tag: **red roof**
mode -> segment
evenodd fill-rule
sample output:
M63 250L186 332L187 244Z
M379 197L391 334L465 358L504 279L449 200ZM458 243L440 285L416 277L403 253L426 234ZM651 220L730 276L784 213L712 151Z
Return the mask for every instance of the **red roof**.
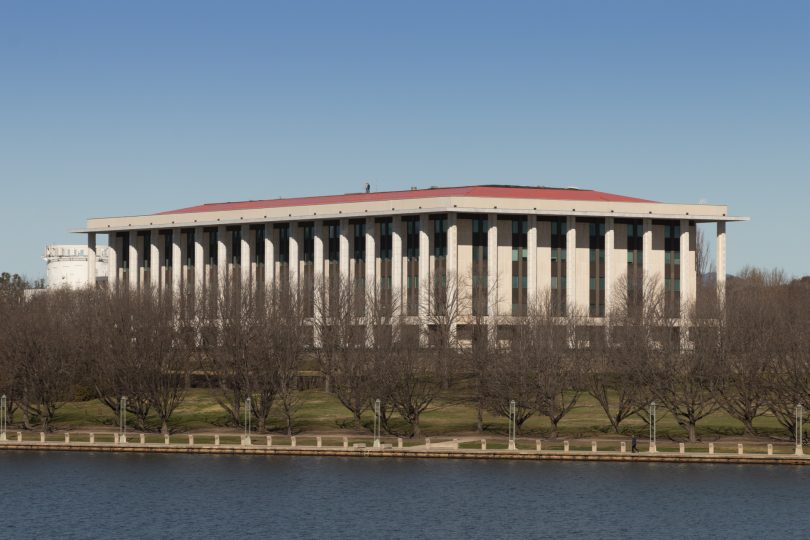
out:
M654 201L595 191L570 188L560 188L490 185L421 189L402 191L354 193L339 195L318 196L204 204L176 210L163 212L159 214L171 214L242 210L299 206L397 200L432 197L447 197L456 196L490 198L516 198L544 200L596 201L609 202L644 202L649 203Z

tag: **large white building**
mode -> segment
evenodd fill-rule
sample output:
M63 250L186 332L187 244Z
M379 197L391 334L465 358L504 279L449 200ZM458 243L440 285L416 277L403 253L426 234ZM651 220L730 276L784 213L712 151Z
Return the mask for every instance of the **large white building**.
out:
M697 224L716 224L716 261L718 293L723 294L726 271L726 223L748 219L731 216L724 205L664 203L587 190L497 185L467 186L208 204L148 215L89 219L83 232L88 236L87 280L94 282L99 274L97 235L107 237L110 286L201 289L212 286L232 273L258 286L284 279L305 290L333 273L389 290L406 316L423 317L426 303L420 301L437 278L469 288L471 283L486 283L486 314L502 316L521 316L533 298L549 293L562 314L573 306L597 320L609 312L614 289L629 277L659 281L675 318L696 298L695 240Z
M87 245L59 245L51 244L46 247L43 258L46 263L46 275L45 284L48 289L64 287L76 289L85 287L91 283L91 278L88 268L89 249ZM98 281L106 281L107 275L107 248L103 246L96 249L94 253L96 271L92 279L93 285Z

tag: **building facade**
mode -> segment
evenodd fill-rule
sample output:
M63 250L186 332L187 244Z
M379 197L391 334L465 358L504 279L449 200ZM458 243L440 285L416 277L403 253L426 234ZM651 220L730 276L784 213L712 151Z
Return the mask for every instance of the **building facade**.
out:
M466 290L476 315L506 317L524 315L533 300L547 294L560 316L574 309L598 322L610 311L616 287L625 282L630 295L635 284L656 280L663 289L671 318L682 317L696 295L696 225L703 223L716 224L716 261L718 294L724 295L726 268L726 223L748 219L730 216L723 205L663 203L588 190L489 185L209 204L143 216L90 219L80 232L88 234L87 281L94 283L99 271L98 236L106 236L110 286L198 291L217 284L232 274L258 287L285 280L302 290L335 276L390 292L403 316L424 317L429 304L424 299L438 279L448 286Z

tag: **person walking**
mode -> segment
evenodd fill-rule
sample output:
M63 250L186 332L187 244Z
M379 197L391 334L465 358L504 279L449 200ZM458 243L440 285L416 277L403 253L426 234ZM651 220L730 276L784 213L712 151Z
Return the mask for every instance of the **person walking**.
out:
M631 440L631 453L638 453L639 451L637 446L638 442L637 438L635 434L633 434Z

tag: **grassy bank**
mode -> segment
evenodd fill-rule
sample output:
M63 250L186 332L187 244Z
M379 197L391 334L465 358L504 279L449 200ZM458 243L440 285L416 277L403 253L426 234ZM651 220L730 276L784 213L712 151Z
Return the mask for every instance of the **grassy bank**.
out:
M295 432L301 435L321 433L326 434L343 433L357 435L369 432L354 428L351 416L333 395L317 390L309 390L301 393L301 401L296 416ZM232 425L211 391L204 389L192 389L171 420L171 428L175 433L241 430L240 426ZM425 436L475 436L475 410L452 396L437 401L434 407L422 416L422 429ZM589 396L583 395L576 407L560 424L560 438L585 439L610 439L618 437L611 429L599 405ZM105 426L111 429L117 425L117 416L108 408L96 400L67 403L58 410L53 426L54 430L103 430ZM743 425L722 412L717 412L699 423L698 434L705 442L722 438L743 439ZM658 440L683 440L687 434L677 424L672 417L659 407ZM529 438L546 438L550 431L550 424L544 417L534 416L524 424L520 435ZM762 438L786 438L786 434L772 417L765 416L757 419L754 424ZM499 437L507 434L507 422L505 418L487 414L485 418L485 436ZM635 431L641 439L647 435L647 425L637 417L623 422L623 439ZM272 432L281 433L284 428L277 411L273 411L269 427ZM367 412L363 420L370 429L372 415ZM158 423L153 419L150 428L157 429ZM404 431L405 425L396 425Z

